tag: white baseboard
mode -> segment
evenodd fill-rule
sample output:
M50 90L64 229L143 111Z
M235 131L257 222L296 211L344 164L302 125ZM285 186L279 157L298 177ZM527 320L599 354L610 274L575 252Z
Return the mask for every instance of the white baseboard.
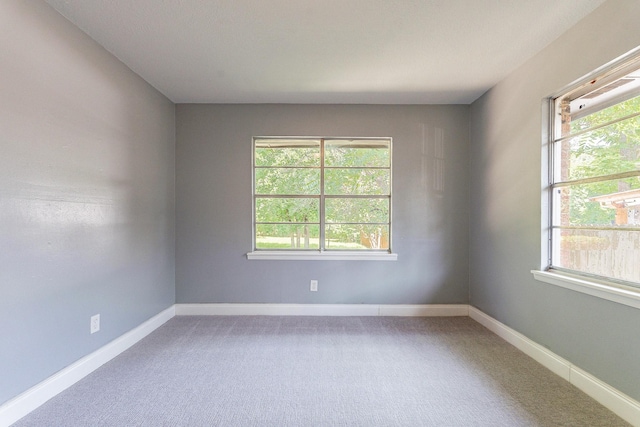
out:
M562 358L551 351L482 312L471 305L468 312L470 317L523 352L578 388L633 426L640 427L640 403Z
M90 354L84 357L0 406L0 426L5 427L15 422L37 408L50 399L74 384L148 335L170 319L175 316L175 306L171 306L157 315Z
M464 304L454 305L393 305L357 304L237 304L213 303L211 304L176 304L176 315L270 315L293 316L421 316L425 317L446 316L468 316L468 305Z
M465 304L431 304L427 305L379 305L379 316L404 316L427 317L449 317L460 316L467 317L469 306Z

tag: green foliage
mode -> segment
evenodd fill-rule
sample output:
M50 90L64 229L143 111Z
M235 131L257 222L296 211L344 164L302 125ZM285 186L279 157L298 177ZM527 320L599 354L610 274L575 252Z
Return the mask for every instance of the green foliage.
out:
M350 198L325 198L325 212L327 223L384 223L388 222L389 216L389 200L385 198L376 199Z
M256 198L256 222L282 222L305 223L319 223L319 198Z
M381 148L373 148L370 146L345 146L327 142L325 146L325 166L330 167L389 167L390 163L389 149L387 147Z
M320 171L319 167L320 149L319 145L315 147L289 147L261 148L255 147L255 160L256 166L264 166L255 168L255 192L259 195L320 195ZM313 223L319 224L319 198L263 198L257 197L255 202L256 222L279 222L304 224ZM318 227L305 228L279 224L261 224L256 229L256 236L277 236L282 237L293 236L297 244L297 236L319 237Z
M254 154L255 166L283 167L283 166L306 167L320 167L320 146L318 142L318 146L305 146L293 147L289 146L269 147L264 147L256 146Z
M341 168L339 169L325 169L325 194L332 195L388 195L390 192L390 171L387 169L350 169Z
M592 197L605 194L617 193L618 181L607 181L596 183L573 186L570 190L568 188L565 190L570 191L569 196L571 225L577 225L606 226L613 225L615 221L615 209L605 208L601 207L598 202L589 200Z
M568 176L572 180L593 177L601 177L622 172L640 170L640 117L634 117L587 132L570 139L570 164ZM633 189L640 188L640 179L636 177L617 180L610 180L584 185L573 186L569 195L571 225L612 225L615 220L615 210L601 207L599 203L589 200L594 197ZM640 96L596 112L571 122L571 132L574 133L587 130L623 117L640 112Z

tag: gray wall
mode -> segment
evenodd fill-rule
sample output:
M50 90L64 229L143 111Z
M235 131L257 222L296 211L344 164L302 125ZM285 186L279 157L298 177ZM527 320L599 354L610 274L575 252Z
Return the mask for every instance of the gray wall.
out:
M178 303L428 303L468 303L468 106L257 105L197 105L185 104L176 106L176 155L176 282ZM347 261L248 261L245 255L251 248L251 163L252 137L267 135L358 136L391 136L393 140L393 249L398 255L397 262ZM444 192L436 192L433 174L434 148L439 140L444 147L445 183ZM319 292L309 292L309 279L319 279Z
M606 3L480 98L471 106L470 241L470 300L473 305L634 398L640 401L640 368L637 361L640 350L640 310L535 281L529 271L541 266L541 194L542 100L570 83L640 44L640 2L633 0L613 0Z
M0 199L0 403L4 402L131 329L174 303L174 183L175 137L174 105L48 6L39 1L5 0L0 3ZM89 335L89 318L96 313L102 314L101 332Z

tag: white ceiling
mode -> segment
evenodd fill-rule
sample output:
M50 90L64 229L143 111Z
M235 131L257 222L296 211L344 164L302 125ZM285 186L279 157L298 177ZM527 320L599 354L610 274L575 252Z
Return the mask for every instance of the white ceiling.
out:
M246 0L45 0L175 103L336 103L431 104L470 103L601 4L602 0Z

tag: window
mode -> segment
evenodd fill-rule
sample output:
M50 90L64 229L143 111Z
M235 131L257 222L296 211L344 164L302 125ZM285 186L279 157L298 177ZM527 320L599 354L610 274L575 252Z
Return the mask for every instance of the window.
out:
M261 251L340 252L391 252L391 138L328 138L256 137L253 141L253 253Z
M633 286L640 286L640 59L636 59L612 66L552 100L552 114L550 161L550 191L551 195L549 265L551 269Z

